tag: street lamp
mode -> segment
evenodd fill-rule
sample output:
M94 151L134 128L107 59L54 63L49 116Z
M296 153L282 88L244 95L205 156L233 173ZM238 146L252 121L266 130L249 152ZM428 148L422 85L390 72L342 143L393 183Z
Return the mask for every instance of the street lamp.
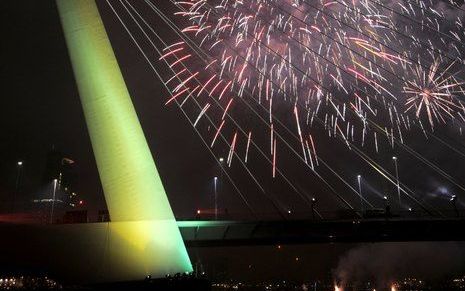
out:
M215 216L215 220L219 219L218 218L218 213L217 196L217 189L218 177L215 176L214 179L214 203L215 211L214 209Z
M382 197L384 198L383 199L385 203L385 214L386 218L389 218L391 216L391 212L390 208L391 209L388 201L388 197L386 195Z
M54 207L56 194L57 183L58 181L59 180L55 179L53 181L53 187L52 198L52 202L50 218L50 224L54 223L53 222Z
M21 178L23 163L23 161L18 161L17 164L17 174L16 179L15 190L13 200L13 211L17 210L16 209L16 200L18 195L19 197Z
M396 156L393 156L392 159L394 162L395 168L396 180L398 196L399 204L401 205L400 187L399 174L398 169L398 165L397 160L398 160Z
M223 184L219 185L218 184L220 181L222 184L223 180L223 167L224 159L223 157L219 157L219 159L218 159L220 163L219 166L219 173L220 177L215 176L215 214L215 218L216 220L218 215L217 202L218 190L222 190L217 188L219 186L223 187Z
M357 176L358 185L359 189L359 193L358 193L360 197L361 201L361 213L363 218L363 198L362 194L361 181L362 176L360 174L358 175Z
M383 198L385 206L385 208L388 204L388 198L385 194L383 197Z
M315 211L314 207L316 202L317 201L315 197L312 197L311 200L311 204L312 218L314 221L315 217Z
M456 195L452 195L450 199L451 203L452 202L454 209L455 212L457 217L459 216L459 214L456 203L457 199L457 196Z

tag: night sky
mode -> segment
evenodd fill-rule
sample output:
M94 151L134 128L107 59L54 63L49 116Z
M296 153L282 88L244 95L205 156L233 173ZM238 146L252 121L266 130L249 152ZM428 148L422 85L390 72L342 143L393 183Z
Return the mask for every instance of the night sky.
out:
M16 161L24 160L24 168L21 192L22 197L31 197L41 189L46 156L53 146L62 151L76 162L79 181L77 191L88 201L91 211L106 208L95 162L62 32L54 1L30 1L0 2L2 17L2 84L3 90L1 122L3 131L0 146L0 200L2 210L8 207L16 176ZM124 50L124 58L119 57L117 48L116 53L132 95L141 122L155 158L176 215L190 217L198 207L211 208L212 200L201 196L206 192L211 194L211 179L217 170L213 160L208 156L185 120L179 118L179 113L175 107L165 108L159 95L165 96L151 74L147 73L139 54L134 49ZM337 256L347 249L348 245L306 246L285 248L276 254L276 246L261 248L191 249L192 262L201 262L207 272L214 272L225 268L237 279L279 279L285 276L290 279L330 277L329 268L335 265ZM269 260L263 260L278 254L281 264L288 265L284 270L271 265ZM113 40L121 50L129 45L126 38ZM314 265L314 259L323 262ZM108 11L103 11L102 16L107 16ZM295 261L296 256L300 258L300 262ZM305 266L305 272L298 271ZM173 125L173 130L165 124Z
M9 39L2 44L3 63L2 70L5 97L2 101L2 126L4 134L2 138L0 155L1 161L0 199L5 208L15 188L16 164L18 160L24 161L19 201L46 196L51 185L43 180L47 154L53 147L74 160L77 176L76 191L86 202L86 207L92 212L105 208L105 204L73 74L54 1L23 1L13 3L2 3L4 39ZM192 217L198 209L213 209L213 176L221 176L218 164L204 146L178 108L174 106L163 106L168 94L150 70L139 52L135 49L121 26L104 2L98 2L102 16L145 134L162 178L175 214L179 217ZM266 214L276 214L264 194L259 192L242 169L233 163L234 167L228 170L252 203L255 211ZM279 196L282 208L299 207L301 201L284 183L272 181L268 166L261 163L254 168L264 181L265 191ZM225 178L220 188L219 208L227 208L229 213L248 214L248 210ZM324 187L316 179L311 180L312 190L307 190L308 174L300 170L296 174L303 182L299 189L308 196L310 192L323 191ZM214 154L218 157L227 157L227 149L221 149ZM167 43L178 41L173 35L166 32ZM289 159L290 168L301 169L292 165ZM335 207L342 207L337 201Z
M15 188L16 161L24 160L24 172L21 191L22 195L32 195L42 186L46 155L54 146L72 156L79 164L80 179L87 182L81 184L79 191L86 192L86 197L98 197L99 182L80 103L55 5L54 1L23 1L19 2L1 2L2 33L5 39L2 43L2 82L4 90L2 101L2 126L3 132L1 145L1 170L0 191L2 201L6 201Z
M1 169L0 190L0 200L4 206L14 189L16 174L16 162L20 160L24 161L21 191L22 198L33 197L44 187L43 178L47 153L54 147L75 161L78 182L76 191L87 201L90 209L104 209L105 205L90 142L56 8L54 1L1 2L3 42L2 40L2 80L4 96L2 100L2 128L3 132L0 145L0 165ZM198 207L208 207L208 198L203 200L202 195L211 190L211 180L215 174L214 164L194 135L187 122L181 118L175 108L162 106L166 92L162 91L157 82L147 70L137 50L126 48L130 45L125 37L120 37L114 40L115 50L130 91L138 114L164 182L175 212L183 216L192 216ZM121 32L119 26L113 25L115 29L109 31L111 37ZM108 11L102 11L102 18L108 16Z
M16 161L24 160L20 200L26 201L47 192L47 181L43 180L46 155L53 147L75 161L77 180L75 191L86 201L86 207L92 211L106 208L81 107L54 1L2 2L2 76L3 90L1 122L3 131L0 153L0 200L5 208L15 188ZM98 1L100 11L148 142L163 180L175 214L179 217L192 217L198 209L213 209L213 176L221 176L219 207L231 213L249 214L241 198L221 172L216 159L227 156L229 148L220 144L214 148L214 158L210 153L177 107L163 105L169 95L161 85L114 15L104 1ZM308 212L310 196L318 199L317 209L323 213L348 208L345 204L289 151L282 148L277 164L293 185L294 191L281 176L272 180L270 165L257 157L257 153L251 150L249 167L264 189L260 191L237 160L227 170L255 211L264 214L277 212L272 200L282 211ZM324 130L316 133L318 154L349 184L343 183L325 167L319 166L318 171L334 190L355 207L359 205L356 181L357 174L362 174L365 197L376 207L384 208L383 195L393 195L396 188L358 158L342 143L327 138ZM417 195L421 201L441 209L450 208L449 198L451 194L463 195L463 191L451 184L418 160L397 148L393 149L384 141L379 144L380 152L373 158L393 174L394 168L391 157L398 156L401 178ZM462 169L465 156L453 154L450 150L434 140L425 140L420 131L411 131L404 137L410 146L438 165L460 184L465 180ZM268 145L268 130L249 113L242 113L243 108L236 106L230 110L256 134L255 141L265 149ZM168 44L179 41L175 34L144 5L139 8ZM436 134L461 151L464 147L462 138L445 126ZM293 128L292 105L281 101L276 113ZM200 124L201 133L209 139L213 134L211 127ZM173 6L167 3L158 6L168 15L174 14ZM159 58L146 42L141 41L144 48L154 60ZM166 79L170 76L161 62L154 63ZM192 120L197 115L191 105L187 103L185 107ZM406 200L403 210L409 207L420 209L414 201ZM298 151L299 145L289 136L284 136ZM369 145L364 150L374 152L373 146Z
M25 201L39 195L45 188L43 177L47 153L54 147L76 162L77 177L78 181L76 190L83 198L92 216L98 210L106 207L88 134L59 19L54 1L0 1L1 25L1 63L2 89L0 124L0 211L7 209L15 186L17 160L24 161L20 198ZM107 6L98 1L99 7L118 60L173 209L177 217L193 217L197 209L213 208L213 177L220 174L218 164L205 148L176 106L163 106L168 94L149 70L139 52L135 49ZM335 266L338 257L352 245L314 245L290 248L282 261L287 273L304 275L315 272L324 277L330 268ZM269 261L260 259L275 254L275 246L258 250L251 248L236 249L227 255L221 250L212 250L206 257L215 262L226 265L235 258L245 256L251 259L230 264L235 273L244 276L252 271L255 263L266 276L281 276L275 265L266 270ZM439 202L449 208L448 197L438 200L436 190L443 183L429 177L430 173L420 165L418 171L404 172L404 180L419 182L415 188L429 194L425 196L427 202ZM336 157L333 161L337 167L351 171L354 167L353 178L359 170L367 177L373 176L371 183L376 188L388 191L393 190L372 173L362 171L363 167L359 162L347 162L344 157L347 151L342 145L340 151L332 152L331 147L320 146L322 155ZM326 194L325 187L306 175L292 172L300 190L327 201L322 205L335 205L332 210L342 207ZM417 143L424 153L430 154L439 162L449 161L445 167L463 182L463 159L451 159L447 152L428 148L423 140ZM245 212L243 204L229 184L221 187L220 208L228 208L230 212ZM284 193L289 190L280 183L271 182L267 169L265 183L268 191L274 187L274 195L281 194L284 207L300 207L296 199ZM263 198L252 194L258 192L251 189L251 201L258 206ZM235 169L231 169L244 184L250 183ZM403 155L389 150L382 159L388 160L394 154ZM195 257L205 255L206 250L192 250ZM297 255L304 258L297 265L293 261ZM167 35L167 41L177 41L174 37ZM383 201L374 195L378 204L382 206ZM369 188L367 192L374 193L379 190ZM227 156L226 150L216 156ZM269 207L263 207L262 211L270 211ZM410 164L403 169L415 166Z

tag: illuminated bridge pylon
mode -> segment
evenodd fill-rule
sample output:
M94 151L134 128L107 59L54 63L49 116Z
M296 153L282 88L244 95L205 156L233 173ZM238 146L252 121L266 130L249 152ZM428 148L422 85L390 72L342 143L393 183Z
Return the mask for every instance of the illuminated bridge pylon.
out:
M97 226L84 226L83 235L88 240L100 238L105 231L105 252L102 259L102 266L99 280L106 281L137 280L145 276L160 277L170 273L187 272L193 270L162 183L116 59L98 10L94 0L56 0L78 88L91 141L111 220L107 227Z

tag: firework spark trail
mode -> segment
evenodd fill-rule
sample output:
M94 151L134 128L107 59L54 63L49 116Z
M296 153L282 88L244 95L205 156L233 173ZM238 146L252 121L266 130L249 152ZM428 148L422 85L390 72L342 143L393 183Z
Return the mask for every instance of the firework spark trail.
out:
M367 200L366 202L371 206L372 206ZM342 181L345 183L348 183L344 181ZM349 187L349 188L351 187L347 184ZM341 177L339 176L338 176L339 178ZM353 190L355 191L354 188ZM334 173L335 173L335 172L334 171Z
M360 29L355 26L348 23L338 18L333 15L329 14L315 6L308 4L310 7L314 8L323 14L335 20L342 25L349 28L370 40L399 55L403 55L402 53L383 42L366 33ZM367 49L373 53L381 57L386 56L394 57L405 62L406 61L413 63L416 61L408 57L404 57L400 58L384 53L381 54L373 51L365 47ZM355 40L358 45L363 47L366 45L375 48L367 43L367 41L359 38L349 37L348 39ZM389 73L398 78L400 78L397 75L375 62L372 63L377 66L382 70ZM355 63L371 73L372 74L378 75L379 78L384 78L371 70L358 63L354 61ZM339 42L335 39L323 33L321 34L328 37L332 40L339 43L347 49L352 50L351 48ZM296 17L290 14L289 15L295 18ZM298 20L304 22L304 21L300 19ZM430 49L429 45L427 49ZM368 17L367 15L363 17ZM334 2L341 3L336 1Z
M445 37L449 38L449 40L456 42L461 45L464 46L460 39L458 40L451 36L445 33L444 33L437 29L431 27L422 22L419 21L410 16L408 16L393 9L377 1L371 0L367 0L395 14L405 18L409 21L413 22L422 27L425 27L432 31L441 35ZM438 16L442 17L439 15L438 15Z
M143 29L128 9L123 2L123 0L120 0L121 5L122 5L131 17L133 20L149 41L154 49L161 55L160 51L159 50L151 40L150 38ZM139 49L151 66L152 68L153 66L147 57L145 57L145 53L143 51L137 43L137 42L129 31L124 24L119 16L116 11L112 8L113 12L118 16L118 18L123 25L133 41ZM260 189L264 192L263 188L256 178L253 175L247 167L242 162L242 164L246 170L255 182ZM131 4L130 4L125 0L124 0L129 7L140 17L140 16ZM224 142L228 145L230 145L229 144L226 139L222 134L219 134L221 137ZM208 115L204 113L204 114L209 120L213 127L216 127L213 122L208 116ZM215 141L218 136L218 134L219 133L222 126L222 125L218 128L217 129L218 131L217 136L216 134L214 139ZM197 106L201 109L203 110L204 109L200 107L200 104L196 102ZM163 43L164 43L162 39L160 37L159 40ZM189 118L189 121L192 125L193 127L193 125ZM155 32L154 30L153 33L158 36ZM182 79L177 78L182 82ZM170 64L164 60L168 65ZM236 152L233 154L237 156ZM180 104L175 100L178 105ZM176 74L175 70L173 73ZM156 71L154 67L153 69L155 71ZM238 159L241 161L240 157ZM172 67L169 68L172 70ZM109 3L110 7L112 7ZM186 69L189 71L187 68ZM182 109L180 106L179 107Z
M227 54L223 54L221 66L221 71L220 76L223 76L223 70L235 72L235 67L240 63L240 74L233 78L234 82L241 84L240 97L244 91L244 85L251 87L252 91L259 92L264 88L266 88L266 99L270 101L271 106L271 99L278 94L284 94L286 97L288 93L292 93L294 96L298 96L298 93L300 90L296 84L299 82L298 77L295 72L290 69L295 61L295 57L296 53L290 48L293 46L288 44L281 52L289 51L283 54L286 58L287 62L283 62L274 64L270 58L268 62L262 60L266 58L267 54L260 50L257 45L258 53L249 51L246 57L250 60L254 60L255 63L264 66L260 69L263 73L268 68L271 75L270 77L266 77L262 79L258 79L258 83L254 83L256 79L252 79L251 71L246 67L245 63L237 62L237 55L235 58ZM342 110L343 107L339 107L333 103L332 104L332 99L326 96L326 100L331 101L333 110L336 112L336 119L332 114L330 117L331 123L329 123L333 128L334 131L339 130L339 135L335 132L334 136L342 136L346 143L349 136L349 134L344 135L342 131L337 117L344 119L346 109ZM342 91L352 90L350 89L356 87L350 84L350 88L344 86L348 85L343 83L348 81L341 79L341 72L336 70L336 72L332 74L332 78L335 83L339 86L345 89ZM364 71L369 72L370 78L377 78L378 80L385 81L383 76L379 74L379 72L372 69L370 63L366 65L358 62L360 65L365 67ZM229 32L231 35L233 32L232 28L235 25L231 24L223 24L218 27L217 31L226 34ZM327 70L327 66L325 67L316 67L311 73L316 73L319 80L323 80L325 73ZM270 82L268 81L273 79L273 75L281 85L277 88L282 88L277 90L273 90L269 88ZM225 94L227 90L232 92L234 88L228 89L224 87L217 88L221 86L218 80L214 89L218 89L217 93ZM256 30L259 37L270 38L270 33L264 32L263 27ZM203 27L199 27L196 31L196 38L202 32L209 30L205 24ZM220 43L216 41L210 47L212 54L217 49ZM359 110L358 114L363 117L366 113L363 111L362 106L357 106ZM369 105L365 107L372 111L380 108L372 108L369 104L370 102L368 98L365 102ZM302 87L308 86L302 74L301 79ZM393 55L385 58L388 63L393 63ZM312 29L315 31L319 31L318 26ZM275 153L276 146L272 146L273 150L271 151ZM258 84L258 89L253 85L251 86L250 84ZM196 8L198 12L200 9L200 5L199 4ZM395 119L399 120L402 118L397 115ZM288 22L284 25L288 26L293 25ZM260 85L264 84L262 80L266 79L265 86ZM276 143L276 139L271 139L272 143ZM309 96L315 96L314 93L309 93ZM224 109L223 120L226 113L227 109L225 111ZM344 65L341 60L338 60L340 64ZM271 121L271 107L269 111ZM347 131L348 133L349 123L347 123ZM374 58L380 56L375 54L374 54ZM243 44L246 40L240 40ZM209 61L209 68L211 63L213 62ZM392 69L392 64L388 64ZM186 80L184 77L181 82ZM361 104L360 99L357 103ZM395 138L391 133L392 139ZM270 85L274 86L272 81ZM228 86L234 87L234 84ZM262 56L258 56L261 52ZM353 123L352 125L352 133L353 131ZM392 108L389 108L390 113ZM310 62L308 58L307 63ZM378 88L379 91L383 89ZM221 85L227 84L226 82ZM222 1L226 3L228 1ZM227 31L228 28L231 31ZM328 42L328 40L322 40ZM182 64L182 61L178 62ZM227 105L226 108L230 108ZM344 114L340 113L344 111ZM315 59L315 56L312 57ZM399 123L396 124L399 126ZM308 156L311 158L311 155ZM269 69L271 66L271 70ZM312 119L313 121L313 114ZM353 138L353 132L352 135ZM304 153L305 156L305 150ZM316 157L316 151L315 154Z
M302 195L295 187L285 175L275 166L274 168L276 174L276 170L280 175L289 185L295 192L295 193L299 194L304 201L308 200L304 197ZM143 19L137 12L135 9L134 11L143 21L162 43L164 43L163 41L149 25ZM244 164L242 165L248 170L249 174L254 180L263 192L263 189L255 178L246 167ZM252 141L252 143L265 158L266 160L267 158L258 146ZM272 201L273 204L278 211L278 213L282 213L281 212L275 202ZM243 129L239 127L237 123L232 118L232 120L243 133ZM316 213L319 217L322 217L320 213L317 210ZM127 5L129 5L133 10L134 8L126 1ZM348 208L353 208L346 202L345 203L350 207ZM213 126L215 126L214 125L210 119L209 120ZM224 139L224 137L223 136L223 140L227 143ZM238 155L235 152L234 155ZM243 162L239 159L241 163ZM139 28L141 27L138 24ZM152 45L154 44L151 41ZM228 113L228 117L230 117L229 115ZM270 160L267 161L271 162ZM151 7L154 8L156 7ZM273 198L268 198L271 199Z
M354 193L358 195L357 190L350 185L346 180L342 178L342 176L335 171L325 162L320 158L318 156L318 160L329 170ZM354 208L339 194L337 192L321 175L316 172L313 173L328 187L332 193L333 193L347 206L352 209ZM288 143L288 142L279 135L278 136L282 141L284 143L288 146L289 149L301 159L301 157ZM290 129L281 123L281 124L288 132L292 134ZM368 201L364 198L362 198L369 206L373 207L373 205ZM247 104L252 111L258 116L260 117L260 115L256 112ZM300 192L295 189L295 187L290 184L293 188L294 191L300 195ZM286 179L284 175L283 176L286 180L287 182L287 177ZM256 149L259 149L258 145ZM263 119L261 121L265 122Z
M463 108L457 104L451 101L447 101L446 104L438 105L445 110L450 110L451 107L455 107L459 109ZM386 71L404 82L410 82L402 78L389 71L386 70ZM351 50L351 49L343 44L332 38L331 39L348 49ZM454 80L455 81L452 86L456 87L461 85L463 83L458 83ZM337 82L337 83L343 87L339 80L335 78L332 74L330 74ZM431 113L430 115L429 122L430 120L430 125L433 126L433 122L431 117ZM453 97L453 95L449 94L446 96ZM442 90L446 89L446 87L441 87ZM433 66L438 62L436 60L435 63L431 66ZM447 69L442 72L444 73L448 71ZM419 110L417 113L417 118L419 114ZM452 114L448 114L452 117L453 118ZM379 67L383 70L385 68ZM463 89L462 91L456 91L462 93ZM353 26L348 26L351 27L353 30ZM410 102L405 103L408 105ZM354 52L358 54L355 50ZM368 60L371 65L371 63L368 59L367 62ZM375 64L378 66L377 62ZM345 88L343 89L347 92ZM442 118L442 119L444 123L444 119ZM436 65L436 69L437 69L437 65ZM292 16L291 14L288 15ZM399 134L401 134L400 131Z
M437 53L441 56L445 56L450 60L455 60L456 58L447 55L441 50L429 44L422 42L419 38L415 38L395 28L395 25L383 26L396 34L410 41L419 45L426 50L432 53ZM362 31L357 29L363 36L380 44L389 49L396 51L396 53L400 53L395 49L391 47L393 46L388 46L386 42L380 42L384 39L379 40L372 36ZM340 2L337 0L334 1L342 5L353 12L362 16L366 19L370 19L370 15L363 13L360 9L356 9L348 5L344 2ZM407 55L406 58L413 62L414 62L413 57ZM342 23L342 21L331 15L327 15L333 18ZM317 8L305 2L308 5L317 9ZM464 61L463 59L459 60L463 63ZM343 25L348 26L347 23ZM457 51L459 49L455 48ZM464 37L465 39L465 32Z
M111 3L107 0L106 1L107 5L109 6L112 11L116 16L118 20L122 25L127 33L130 37L132 41L144 57L144 58L151 68L155 74L163 84L167 91L171 91L163 81L163 79L142 49L141 47L129 30L118 13L116 11ZM245 197L239 189L228 173L221 167L223 172L226 176L235 190L239 195L253 216L256 217L255 212ZM187 114L182 108L178 102L179 101L174 101L181 110L186 118L190 123L201 140L212 156L216 159L215 155L212 150L208 147L207 143L198 130L195 128ZM163 53L157 49L156 49L160 56Z
M267 86L269 84L268 79L267 81ZM267 87L267 88L268 88L269 87ZM267 91L268 93L268 90Z
M280 172L280 174L287 183L289 183L289 184L294 191L300 195L301 195L299 191L295 188L287 178ZM282 213L281 212L278 206L276 206L275 202L272 202L274 206L278 211L278 213ZM162 43L164 43L162 39L151 29L152 31ZM322 218L322 215L318 212L320 211L315 210L315 214L316 213L318 217ZM129 5L133 10L133 8L126 0L127 5ZM139 17L141 16L134 10ZM259 148L255 145L259 151L260 151L260 148ZM152 68L153 68L153 65L149 63ZM304 201L308 201L303 197ZM276 166L275 168L275 172L277 170ZM349 204L348 205L351 209L351 207ZM150 41L152 44L153 46L154 44ZM242 195L240 192L238 193L241 195ZM139 28L141 27L138 24ZM258 184L257 185L260 187L260 185ZM250 175L252 174L250 173L249 173ZM213 123L212 124L214 127ZM255 182L258 183L257 181ZM133 19L134 21L134 18ZM145 54L144 55L145 57ZM186 116L187 118L187 115Z
M358 32L362 33L363 35L368 36L362 32L359 31L361 30L356 30L353 26L349 25L348 25L344 22L339 19L332 16L333 15L327 15L329 16L336 20L342 24L355 30ZM325 13L324 11L320 10L318 11L322 11L320 12ZM398 78L400 78L396 75L393 75ZM392 72L388 71L389 73L393 74ZM316 6L311 6L314 7L317 9L319 9L315 7ZM384 43L383 45L387 47ZM385 69L381 67L381 68L385 70ZM356 63L359 65L361 64ZM373 73L372 71L369 72ZM371 38L370 35L369 37Z
M394 137L392 134L391 137L393 139ZM391 142L393 144L394 144L393 140Z

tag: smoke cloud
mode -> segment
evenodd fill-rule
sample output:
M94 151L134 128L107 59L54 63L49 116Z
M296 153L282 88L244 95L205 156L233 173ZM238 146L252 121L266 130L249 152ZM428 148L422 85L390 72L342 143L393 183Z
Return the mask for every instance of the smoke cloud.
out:
M465 243L461 242L410 242L406 243L389 243L365 244L350 250L340 259L337 267L334 271L335 278L337 284L342 285L370 280L374 281L379 286L386 286L397 279L401 279L407 277L414 277L423 279L429 282L433 282L458 274L463 274L465 271Z

